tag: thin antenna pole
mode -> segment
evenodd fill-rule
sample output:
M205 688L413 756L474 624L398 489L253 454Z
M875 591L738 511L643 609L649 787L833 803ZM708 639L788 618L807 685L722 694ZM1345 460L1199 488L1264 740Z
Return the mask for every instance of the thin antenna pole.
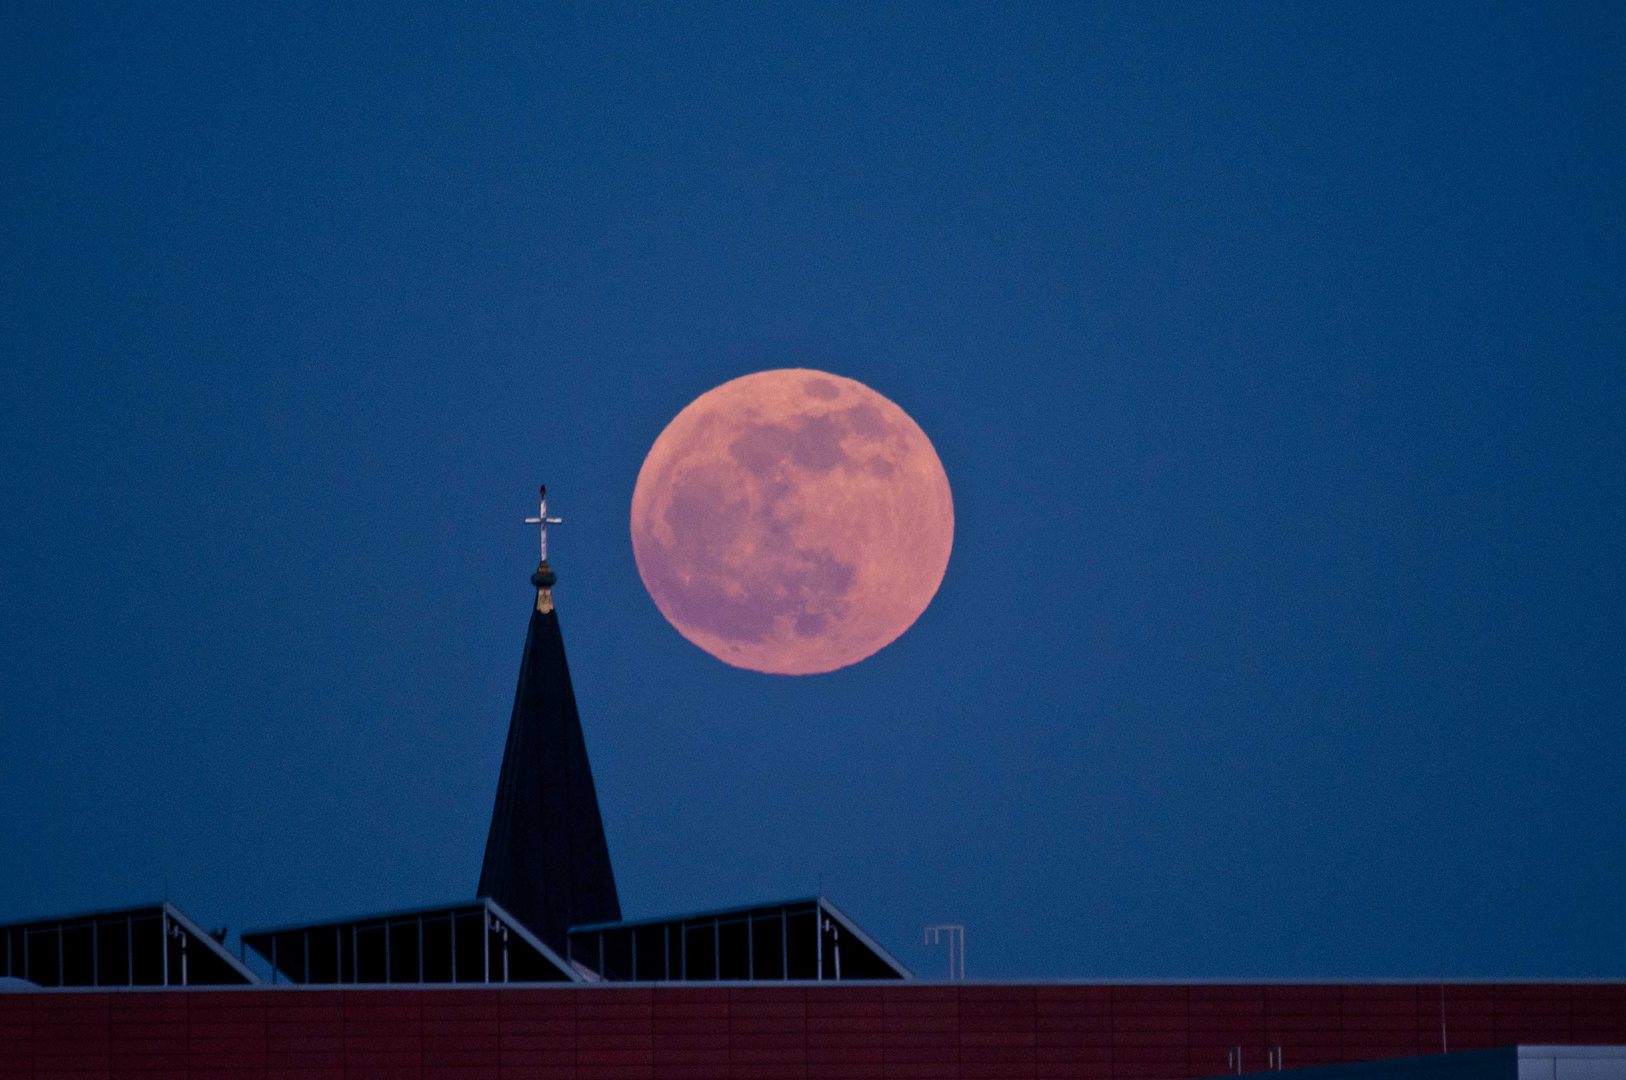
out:
M948 958L948 979L953 980L965 980L964 957L964 926L956 924L943 924L925 927L923 942L927 946L943 944L943 936L947 934Z

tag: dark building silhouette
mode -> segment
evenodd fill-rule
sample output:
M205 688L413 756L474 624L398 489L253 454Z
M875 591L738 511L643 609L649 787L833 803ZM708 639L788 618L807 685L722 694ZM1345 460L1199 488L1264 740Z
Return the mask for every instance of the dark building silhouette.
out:
M227 930L206 931L168 901L154 904L15 923L0 927L0 978L45 987L172 987L255 984L260 980L223 946Z
M538 983L578 981L568 964L496 902L488 898L477 901L403 910L244 932L240 939L271 965L271 980L314 985L355 984Z
M477 896L494 900L558 954L567 953L567 935L571 926L619 922L621 913L600 812L551 589L556 579L545 560L531 579L538 589L530 620Z

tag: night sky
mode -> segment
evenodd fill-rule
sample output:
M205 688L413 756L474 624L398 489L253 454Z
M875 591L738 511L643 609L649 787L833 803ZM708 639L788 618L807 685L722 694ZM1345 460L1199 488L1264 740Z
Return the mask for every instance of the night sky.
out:
M625 913L637 917L810 894L820 888L921 974L944 968L922 925L965 923L970 976L1622 976L1626 967L1626 17L1617 5L1349 5L737 6L59 5L5 7L0 38L0 921L169 898L208 926L259 926L467 898L476 884L533 592L535 486L549 484L555 590ZM956 543L940 593L911 631L868 661L826 676L779 678L726 667L679 637L641 586L627 530L633 482L654 437L695 396L742 373L796 365L859 379L904 407L936 444L956 497Z

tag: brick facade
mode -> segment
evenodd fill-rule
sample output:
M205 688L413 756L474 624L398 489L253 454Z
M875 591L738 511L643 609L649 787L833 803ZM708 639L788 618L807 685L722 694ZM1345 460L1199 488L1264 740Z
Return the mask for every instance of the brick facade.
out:
M1442 999L1449 1050L1529 1043L1626 1043L1626 983L1458 984L1440 984L1246 985L913 984L884 986L608 986L501 989L272 989L68 991L0 994L0 1080L126 1077L255 1080L491 1080L553 1078L909 1078L1078 1077L1096 1080L1160 1080L1225 1074L1239 1046L1245 1071L1265 1070L1267 1051L1280 1045L1288 1068L1440 1052Z

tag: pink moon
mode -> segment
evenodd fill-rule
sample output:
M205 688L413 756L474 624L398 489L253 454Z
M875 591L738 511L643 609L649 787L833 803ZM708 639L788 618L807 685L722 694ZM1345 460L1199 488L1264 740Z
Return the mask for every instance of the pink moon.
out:
M944 576L953 542L953 505L948 480L935 449L919 426L893 402L858 381L814 370L784 369L753 373L718 386L683 409L654 442L639 473L631 506L631 534L638 571L658 609L686 639L727 664L760 672L799 675L832 671L867 658L905 633L931 602Z

